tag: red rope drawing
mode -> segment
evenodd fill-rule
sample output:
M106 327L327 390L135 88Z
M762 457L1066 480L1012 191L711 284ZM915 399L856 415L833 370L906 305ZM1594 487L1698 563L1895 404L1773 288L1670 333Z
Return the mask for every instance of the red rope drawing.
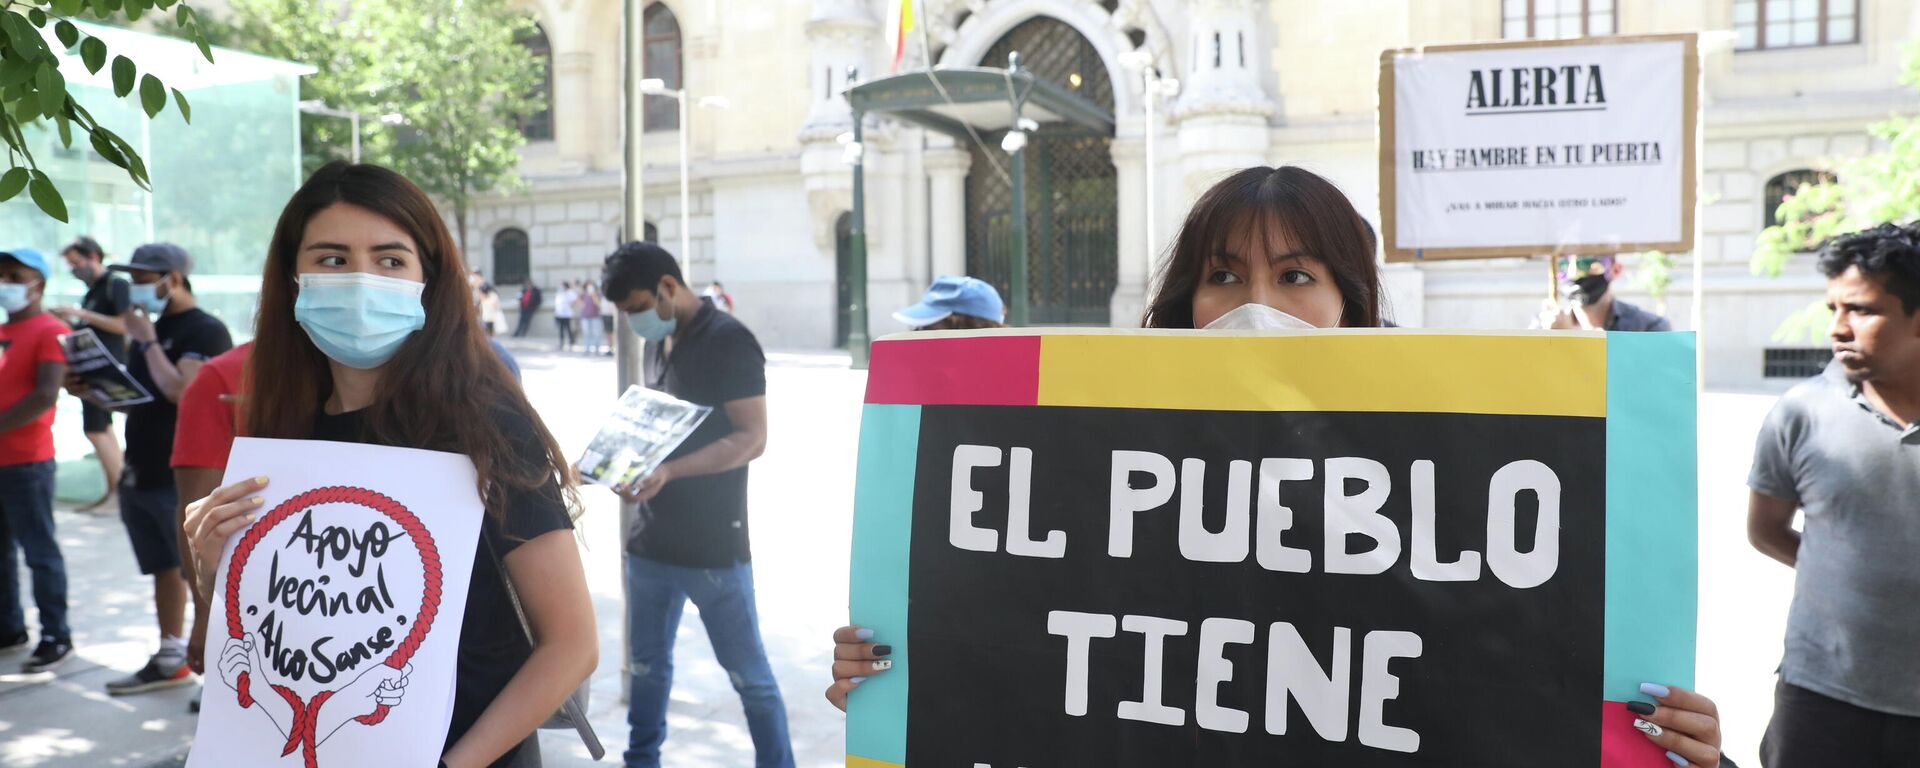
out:
M383 662L396 670L402 669L424 640L436 615L442 592L442 567L435 543L423 524L405 507L384 494L360 488L334 486L311 490L288 499L247 530L238 544L229 565L225 596L228 634L236 640L244 637L245 631L240 611L239 590L241 575L255 546L272 528L293 515L322 504L342 503L359 505L385 514L405 531L421 556L424 576L423 602L408 634ZM294 714L283 756L301 747L306 768L317 768L315 724L320 707L332 695L331 691L319 693L309 702L301 702L297 694L281 685L272 688L293 707ZM253 706L248 673L241 672L236 682L237 701L243 709ZM383 721L391 707L380 703L372 713L353 718L362 724L375 725Z

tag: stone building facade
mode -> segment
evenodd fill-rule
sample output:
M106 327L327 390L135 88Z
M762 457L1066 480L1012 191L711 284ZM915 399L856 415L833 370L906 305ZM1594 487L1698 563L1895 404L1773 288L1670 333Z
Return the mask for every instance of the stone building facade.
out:
M1892 113L1920 110L1920 99L1898 83L1903 44L1920 36L1920 10L1904 0L1462 0L1442 3L1414 0L918 0L918 23L900 67L1000 65L1016 49L1033 70L1112 111L1114 136L1049 138L1040 131L1028 163L1046 168L1033 250L1036 318L1083 324L1136 325L1155 258L1171 243L1190 200L1221 175L1252 164L1299 164L1335 180L1367 217L1378 222L1376 115L1379 52L1392 47L1518 38L1706 31L1701 253L1706 269L1703 339L1710 386L1761 389L1785 385L1762 374L1767 348L1808 344L1770 340L1780 320L1819 297L1822 285L1803 256L1779 279L1749 274L1753 238L1768 220L1769 192L1873 150L1866 127ZM649 74L701 97L724 96L729 109L690 108L690 205L686 219L694 282L722 279L746 321L770 348L826 349L845 339L845 215L851 206L851 174L838 138L852 126L843 97L850 74L870 79L891 71L882 0L658 0L647 6L643 50ZM529 278L547 287L589 277L621 234L620 4L607 0L523 0L544 34L530 43L550 60L549 115L529 126L521 192L484 201L471 214L472 261L506 285ZM885 119L871 119L866 134L872 333L901 330L887 315L940 273L1003 274L1004 156L994 135L976 146ZM1546 268L1541 260L1503 259L1388 268L1393 314L1406 326L1523 328L1539 306ZM670 101L650 106L645 148L646 218L670 251L681 242L679 130ZM1664 308L1679 328L1693 329L1690 256L1679 254ZM1150 125L1139 59L1182 87L1158 98ZM1627 285L1627 298L1651 307L1655 299Z

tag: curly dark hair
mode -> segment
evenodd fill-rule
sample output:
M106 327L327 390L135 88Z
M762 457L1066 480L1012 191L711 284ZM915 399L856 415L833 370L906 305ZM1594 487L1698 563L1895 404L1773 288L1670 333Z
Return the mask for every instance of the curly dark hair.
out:
M1858 268L1864 275L1881 278L1887 291L1899 297L1904 312L1911 315L1920 307L1920 221L1903 225L1885 223L1873 228L1837 237L1830 241L1820 250L1818 267L1828 279L1836 278L1851 268Z

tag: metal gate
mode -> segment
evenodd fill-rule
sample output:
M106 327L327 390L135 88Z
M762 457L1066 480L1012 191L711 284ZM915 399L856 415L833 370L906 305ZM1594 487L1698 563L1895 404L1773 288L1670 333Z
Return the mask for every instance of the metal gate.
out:
M1110 324L1110 300L1117 284L1117 211L1116 172L1110 155L1111 137L1064 126L1048 126L1032 134L1025 150L1029 240L1029 321L1035 324ZM1038 79L1056 84L1112 113L1113 95L1107 71L1095 48L1068 24L1046 17L1035 17L1010 30L983 57L981 66L1005 67L1008 53L1019 51L1021 64ZM967 183L967 266L969 274L992 283L1011 302L1011 184L1001 173L1012 168L995 135L983 136L989 147L975 145Z

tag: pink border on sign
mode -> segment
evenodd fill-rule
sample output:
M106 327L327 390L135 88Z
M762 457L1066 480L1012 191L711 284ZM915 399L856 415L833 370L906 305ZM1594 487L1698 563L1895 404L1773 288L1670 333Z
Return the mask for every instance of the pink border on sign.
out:
M1622 702L1603 701L1601 729L1601 768L1673 768L1673 764L1665 755L1665 751L1633 727L1632 723L1637 718Z
M1022 335L885 340L873 343L866 400L868 404L971 405L1031 406L1038 403L1041 336Z

